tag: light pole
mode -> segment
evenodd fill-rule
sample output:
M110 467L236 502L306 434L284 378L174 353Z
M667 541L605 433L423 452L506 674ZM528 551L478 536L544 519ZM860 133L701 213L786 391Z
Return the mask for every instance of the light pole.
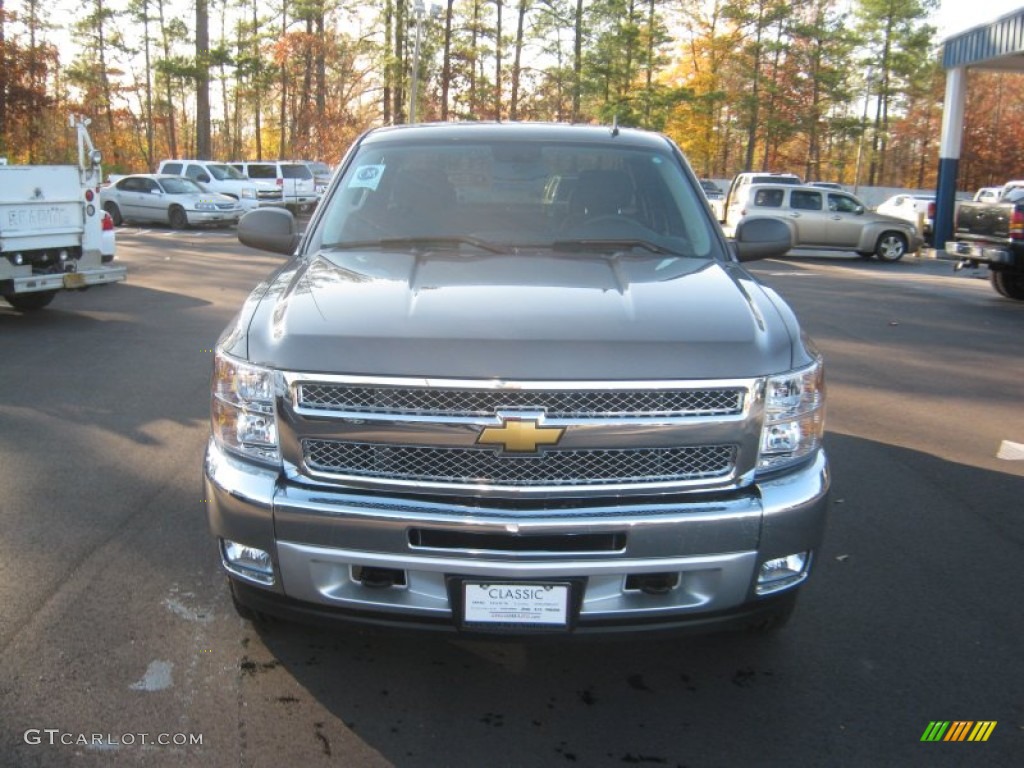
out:
M866 88L861 126L861 132L858 144L858 148L855 167L854 194L858 194L860 173L862 161L864 138L867 126L867 115L874 79L873 70L869 68L866 77Z

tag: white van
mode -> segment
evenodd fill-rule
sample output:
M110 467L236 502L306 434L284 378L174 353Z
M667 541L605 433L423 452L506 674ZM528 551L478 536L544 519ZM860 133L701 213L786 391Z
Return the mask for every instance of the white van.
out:
M183 176L198 182L211 192L217 192L239 200L246 211L260 207L284 205L282 192L275 185L251 180L231 165L204 160L162 160L159 167L159 173Z

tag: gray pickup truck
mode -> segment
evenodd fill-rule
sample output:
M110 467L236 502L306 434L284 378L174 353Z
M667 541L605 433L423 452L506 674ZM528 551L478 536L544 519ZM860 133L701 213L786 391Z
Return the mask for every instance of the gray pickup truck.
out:
M792 243L785 225L773 219L749 219L726 241L680 149L658 134L598 126L450 124L378 129L353 145L304 234L286 210L249 212L238 225L242 243L292 257L253 292L217 344L212 382L212 430L203 467L209 523L241 615L351 621L477 634L584 634L686 629L767 628L783 624L814 562L825 524L830 472L822 446L825 393L822 360L782 299L747 273L741 262L785 253ZM553 178L566 194L550 194Z
M1016 300L1024 300L1024 185L1009 184L1001 190L996 202L961 202L957 204L954 227L954 240L945 243L945 258L959 261L958 267L984 265L988 267L993 288L1001 295Z

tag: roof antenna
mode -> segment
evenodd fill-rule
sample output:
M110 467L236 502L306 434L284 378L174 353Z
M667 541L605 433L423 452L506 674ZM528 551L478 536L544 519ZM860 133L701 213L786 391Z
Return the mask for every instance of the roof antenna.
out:
M617 112L613 117L613 122L611 128L611 136L614 137L618 136L619 130L617 119Z

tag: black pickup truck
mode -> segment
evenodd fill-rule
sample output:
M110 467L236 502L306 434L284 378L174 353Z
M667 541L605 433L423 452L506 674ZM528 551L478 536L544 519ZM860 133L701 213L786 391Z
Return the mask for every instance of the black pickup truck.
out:
M959 261L958 267L988 265L992 285L999 294L1015 300L1024 300L1024 187L1007 187L996 203L964 202L958 205L955 219L954 240L945 243L946 257Z

